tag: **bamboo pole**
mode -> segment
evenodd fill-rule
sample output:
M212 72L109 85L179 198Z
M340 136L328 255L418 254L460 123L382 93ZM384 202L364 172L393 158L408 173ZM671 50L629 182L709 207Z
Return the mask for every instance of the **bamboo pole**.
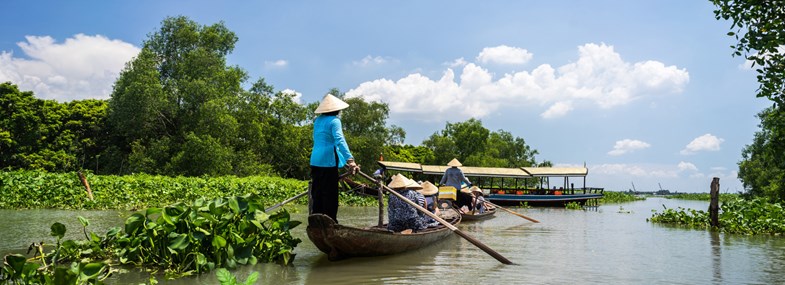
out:
M81 182L85 188L88 194L88 196L91 201L94 200L94 197L92 193L91 189L87 180L83 173L80 171L78 172L77 173L79 178Z

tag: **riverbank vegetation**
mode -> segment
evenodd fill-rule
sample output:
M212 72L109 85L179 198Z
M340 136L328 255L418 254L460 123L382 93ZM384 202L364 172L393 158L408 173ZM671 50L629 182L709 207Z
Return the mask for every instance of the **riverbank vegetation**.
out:
M611 203L623 203L637 201L641 200L645 200L645 197L642 197L625 192L607 191L603 191L603 198L599 199L600 203L606 204Z
M694 200L699 201L710 201L711 196L710 193L680 193L678 194L662 196L668 199ZM740 194L724 193L720 193L719 196L719 201L722 202L734 200L740 198Z
M5 256L0 273L0 281L16 284L77 284L98 283L116 271L115 266L134 266L146 268L154 271L163 270L167 278L177 277L211 271L216 268L234 268L239 265L272 262L288 265L294 258L293 248L302 241L291 236L290 230L299 225L299 221L290 221L289 212L283 210L270 214L264 212L263 200L258 194L210 199L197 199L190 204L180 203L159 208L148 208L130 215L122 226L113 228L103 235L88 231L89 221L79 216L85 240L63 240L67 228L61 223L57 222L51 225L51 235L56 238L54 249L46 253L42 242L30 246L37 251L34 258L29 260L22 255L14 254Z
M241 177L228 176L212 177L176 177L142 174L120 176L110 175L86 175L94 196L94 200L90 200L76 173L53 173L41 171L0 171L0 209L30 209L39 208L62 209L140 209L150 207L162 207L167 205L199 199L212 199L226 196L257 195L265 198L262 202L270 206L307 190L307 181L274 177L257 176ZM376 205L377 201L370 197L363 197L342 192L340 200L342 205L357 206ZM291 203L307 204L307 198L301 198Z
M735 198L721 204L719 214L719 226L716 230L729 233L740 234L785 234L785 209L781 203L771 203L762 198L750 199ZM666 208L661 212L655 212L649 221L659 223L676 225L694 228L711 229L710 222L710 217L708 211L700 210L679 208L675 209L670 208Z

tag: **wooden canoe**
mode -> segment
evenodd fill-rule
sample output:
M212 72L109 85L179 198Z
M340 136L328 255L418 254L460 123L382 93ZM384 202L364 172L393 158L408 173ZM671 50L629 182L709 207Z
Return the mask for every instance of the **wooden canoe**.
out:
M488 219L494 216L497 211L497 207L492 209L487 210L483 213L478 213L472 214L471 211L467 213L461 213L461 218L464 222L480 220Z
M397 233L386 230L386 225L382 227L375 226L364 228L358 228L337 224L328 216L321 214L312 214L308 219L307 234L310 240L323 252L327 254L330 261L334 261L354 257L366 257L390 255L418 249L443 240L453 232L443 225L426 229L422 231L408 234ZM441 214L441 218L456 226L461 220L461 216L453 210L447 210Z

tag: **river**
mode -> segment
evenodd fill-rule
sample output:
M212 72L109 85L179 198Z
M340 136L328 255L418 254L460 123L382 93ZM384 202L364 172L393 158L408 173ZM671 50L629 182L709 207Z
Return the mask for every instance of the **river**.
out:
M516 265L503 265L456 234L442 242L414 252L384 257L351 259L332 263L306 237L304 224L294 229L293 234L304 241L295 249L297 255L292 266L265 264L241 267L233 272L243 281L252 272L260 272L259 284L407 284L416 282L430 284L738 284L785 284L785 238L777 236L748 236L724 234L654 224L646 221L654 210L679 207L706 210L708 202L648 198L644 201L604 205L588 210L568 210L561 208L543 208L513 209L542 222L537 224L504 212L489 220L461 224L459 228L511 260ZM49 225L58 220L68 227L67 238L83 238L77 216L82 215L91 221L90 229L100 233L112 226L120 226L129 212L104 211L18 210L0 210L0 253L24 253L32 241L54 241L49 235ZM339 209L339 220L345 224L363 226L376 223L378 213L375 207L344 207ZM114 275L105 281L110 284L138 284L148 279L147 273L133 271ZM159 279L160 284L218 284L213 273L207 275L170 280ZM289 207L294 220L306 221L305 207Z

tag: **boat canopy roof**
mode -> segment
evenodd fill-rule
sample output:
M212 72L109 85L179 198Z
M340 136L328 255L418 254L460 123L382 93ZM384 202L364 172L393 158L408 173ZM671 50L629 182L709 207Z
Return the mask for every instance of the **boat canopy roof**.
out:
M588 169L584 167L572 167L568 168L562 167L532 167L510 168L482 167L477 167L461 166L460 168L466 176L475 177L492 177L515 178L523 178L542 177L557 176L561 177L572 176L585 177L588 173ZM419 173L430 175L442 175L450 166L432 165L423 165L416 163L384 161L378 161L378 164L386 169L399 171Z

